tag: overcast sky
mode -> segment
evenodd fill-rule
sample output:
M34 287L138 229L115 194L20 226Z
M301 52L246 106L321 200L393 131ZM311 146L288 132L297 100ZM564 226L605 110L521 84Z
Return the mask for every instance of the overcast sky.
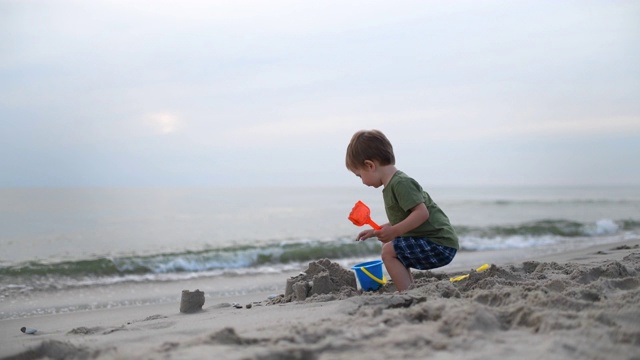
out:
M280 1L135 1L50 1L0 0L0 186L171 186L354 185L361 184L344 166L345 147L355 130L376 128L386 133L394 145L398 167L425 185L533 185L640 184L640 2L636 1Z

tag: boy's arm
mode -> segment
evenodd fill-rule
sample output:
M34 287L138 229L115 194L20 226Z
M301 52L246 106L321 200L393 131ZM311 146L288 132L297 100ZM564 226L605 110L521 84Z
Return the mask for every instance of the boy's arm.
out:
M407 218L400 222L392 226L384 225L382 229L374 232L374 235L381 241L385 243L414 229L426 221L429 217L428 209L424 203L420 203L410 210L412 211Z
M397 236L404 234L416 228L426 221L429 217L429 213L427 208L424 203L420 203L410 210L412 211L407 218L397 224L393 226L395 231L398 233Z

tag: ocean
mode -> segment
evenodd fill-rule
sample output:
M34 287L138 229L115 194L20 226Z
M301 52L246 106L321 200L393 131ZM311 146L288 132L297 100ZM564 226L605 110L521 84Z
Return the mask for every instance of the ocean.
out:
M361 200L371 208L371 217L378 223L387 222L380 190L361 186L333 188L169 188L135 189L75 188L53 189L41 188L0 189L0 300L10 300L32 291L73 289L125 283L152 283L202 278L251 276L257 274L276 274L303 268L311 261L327 257L346 266L379 257L380 245L374 238L364 242L353 241L361 229L346 219L356 201ZM640 237L640 187L435 187L426 189L449 217L460 238L461 254L468 253L493 254L497 252L548 253Z

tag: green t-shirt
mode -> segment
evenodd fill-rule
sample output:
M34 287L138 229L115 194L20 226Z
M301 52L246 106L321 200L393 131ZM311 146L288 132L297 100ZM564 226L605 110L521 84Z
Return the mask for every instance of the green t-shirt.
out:
M408 217L414 207L420 203L424 203L428 209L429 217L423 224L405 234L401 235L408 237L425 237L437 244L458 249L459 249L458 238L447 216L431 198L427 192L423 190L419 183L402 172L398 170L383 190L383 197L386 211L390 224L395 225Z

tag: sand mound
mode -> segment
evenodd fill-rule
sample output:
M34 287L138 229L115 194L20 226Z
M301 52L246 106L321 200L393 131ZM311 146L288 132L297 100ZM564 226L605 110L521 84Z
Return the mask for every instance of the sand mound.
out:
M303 301L309 299L312 301L326 301L346 298L358 294L355 277L354 273L341 267L338 263L331 262L328 258L312 262L304 272L297 276L287 279L284 295L271 300L271 304L295 301Z
M358 354L358 348L385 354L384 343L393 342L397 348L407 347L406 356L413 358L432 355L434 351L458 349L470 350L477 341L504 342L508 337L511 342L531 343L537 335L543 335L536 346L551 358L579 357L600 358L630 358L631 353L640 354L640 278L640 253L632 253L618 261L606 261L587 265L583 264L527 261L518 265L500 266L492 265L490 269L479 273L471 271L468 279L453 283L448 281L450 274L436 274L429 272L415 272L416 288L401 294L387 292L350 292L342 311L346 317L328 323L322 322L303 328L290 328L290 337L296 340L296 349L340 353L343 358ZM293 278L298 281L313 281L309 272ZM284 298L296 300L294 287ZM333 287L334 295L338 298L339 287ZM319 264L310 265L310 270L316 269ZM307 302L316 300L311 296ZM395 351L395 356L403 357Z
M55 340L51 340L47 341L43 341L39 346L15 355L10 357L6 357L2 360L53 359L93 359L110 352L114 349L92 350L88 349L88 348L75 346L69 343Z

